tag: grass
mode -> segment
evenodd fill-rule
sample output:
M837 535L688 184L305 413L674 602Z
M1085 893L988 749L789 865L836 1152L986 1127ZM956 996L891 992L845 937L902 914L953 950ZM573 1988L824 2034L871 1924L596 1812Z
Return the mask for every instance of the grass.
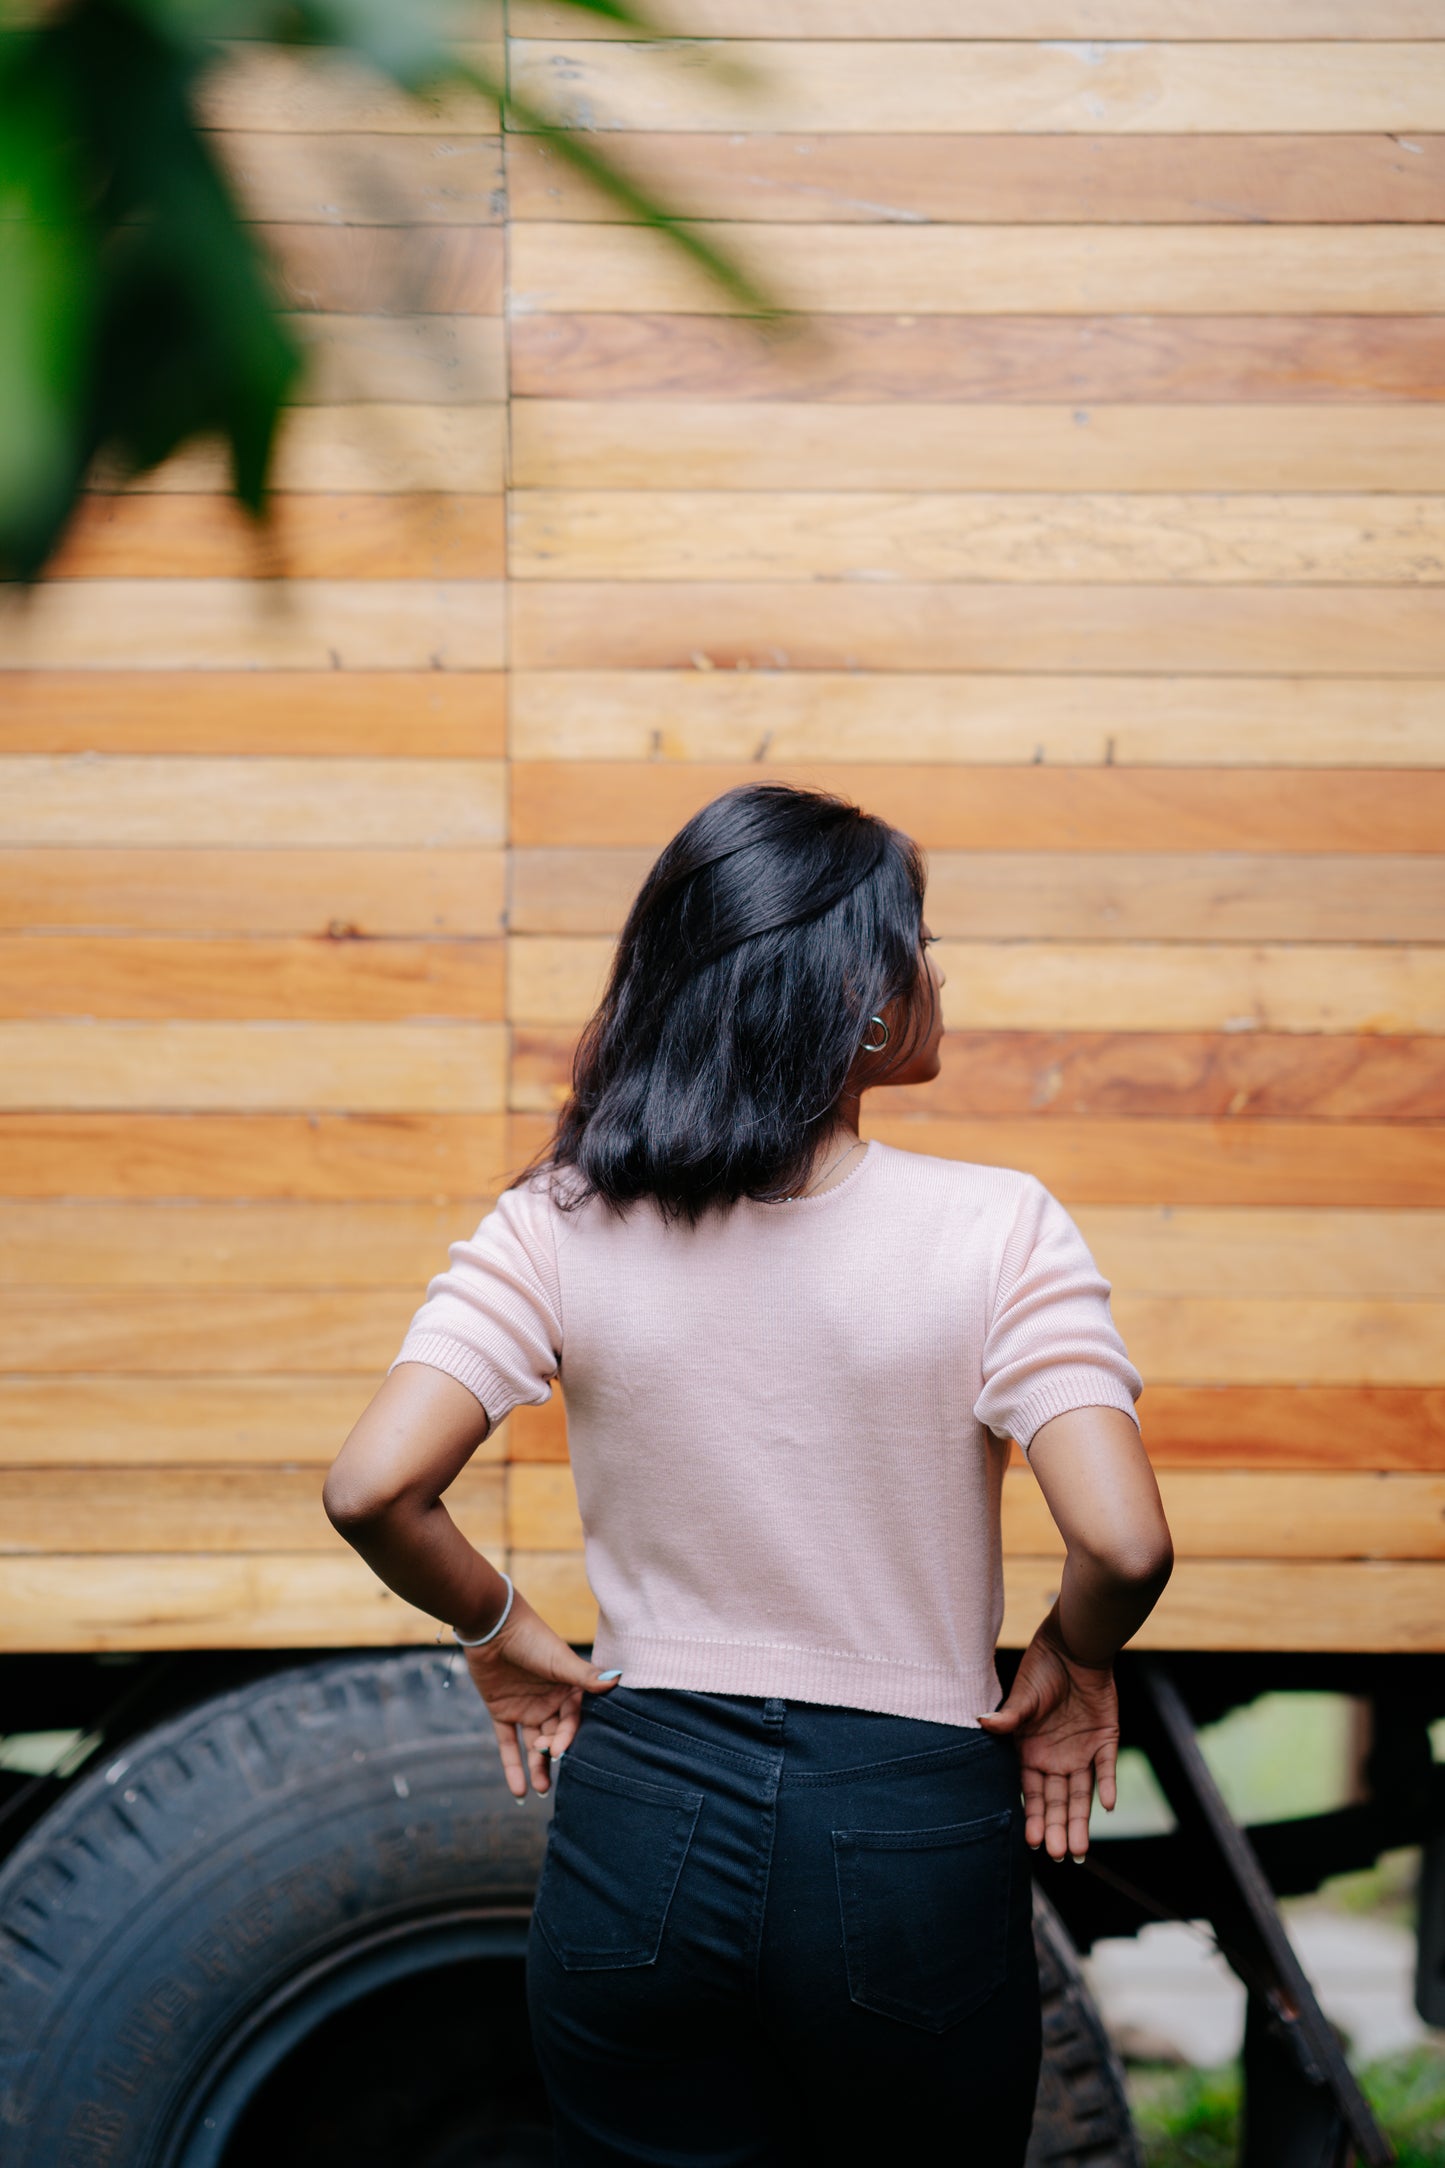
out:
M1237 2064L1210 2072L1157 2065L1136 2065L1128 2072L1131 2101L1149 2168L1235 2168L1238 2142L1240 2079ZM1364 2067L1359 2073L1361 2085L1398 2154L1399 2168L1445 2168L1445 2044L1431 2043Z

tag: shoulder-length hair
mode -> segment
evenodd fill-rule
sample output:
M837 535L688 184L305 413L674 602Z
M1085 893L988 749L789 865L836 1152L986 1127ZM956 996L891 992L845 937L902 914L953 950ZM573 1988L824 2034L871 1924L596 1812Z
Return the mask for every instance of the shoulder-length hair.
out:
M879 1082L900 1065L931 1028L934 990L920 951L925 865L913 841L882 821L831 795L771 784L736 788L703 807L665 847L644 882L625 923L606 990L576 1050L571 1094L536 1170L569 1171L556 1193L570 1206L595 1196L617 1211L650 1197L667 1217L688 1220L744 1197L774 1200L806 1182L819 1143L834 1124L846 1080ZM873 1015L903 997L886 1046L876 1057L862 1051Z

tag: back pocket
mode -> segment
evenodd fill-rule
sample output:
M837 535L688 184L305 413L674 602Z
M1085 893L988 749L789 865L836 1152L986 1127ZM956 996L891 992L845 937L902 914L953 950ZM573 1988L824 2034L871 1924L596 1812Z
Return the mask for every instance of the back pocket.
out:
M534 1907L536 1924L565 1970L617 1969L649 1965L657 1958L670 1906L703 1800L703 1794L609 1772L567 1756L557 1773L555 1808Z
M942 2032L988 1999L1002 1986L1006 1972L1013 1813L1006 1810L984 1819L930 1830L898 1832L848 1830L832 1832L850 1996L860 2006L933 2032Z

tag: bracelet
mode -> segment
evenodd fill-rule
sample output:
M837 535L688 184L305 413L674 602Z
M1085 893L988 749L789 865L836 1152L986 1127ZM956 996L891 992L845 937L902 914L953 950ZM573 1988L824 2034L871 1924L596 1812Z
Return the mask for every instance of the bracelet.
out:
M464 1649L478 1648L486 1645L496 1638L506 1623L512 1609L515 1591L511 1577L502 1571L500 1576L506 1585L507 1595L505 1606L499 1618L488 1632L477 1639L469 1640L463 1637L452 1626L451 1631L454 1642Z

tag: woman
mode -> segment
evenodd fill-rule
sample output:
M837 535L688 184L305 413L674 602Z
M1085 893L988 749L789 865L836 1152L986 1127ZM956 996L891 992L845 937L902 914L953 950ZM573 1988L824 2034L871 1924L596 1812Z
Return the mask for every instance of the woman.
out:
M559 1788L529 1946L528 2000L565 2168L643 2161L690 2164L874 2161L947 2115L979 2168L1023 2161L1037 2080L1040 2028L1025 1847L1084 1856L1093 1788L1112 1807L1117 1727L1111 1661L1157 1600L1172 1563L1168 1533L1132 1408L1142 1386L1110 1318L1107 1287L1071 1219L1032 1175L861 1143L858 1102L871 1085L924 1082L939 1073L941 975L927 955L922 861L908 838L836 799L776 785L731 791L695 816L662 853L634 904L551 1146L433 1282L392 1370L327 1477L330 1517L393 1590L452 1626L490 1711L512 1793ZM562 1378L598 1625L592 1662L574 1653L455 1528L441 1497L479 1442L516 1404L541 1402ZM1003 1612L998 1505L1010 1435L1024 1447L1068 1550L1059 1590L1001 1707L993 1651Z

